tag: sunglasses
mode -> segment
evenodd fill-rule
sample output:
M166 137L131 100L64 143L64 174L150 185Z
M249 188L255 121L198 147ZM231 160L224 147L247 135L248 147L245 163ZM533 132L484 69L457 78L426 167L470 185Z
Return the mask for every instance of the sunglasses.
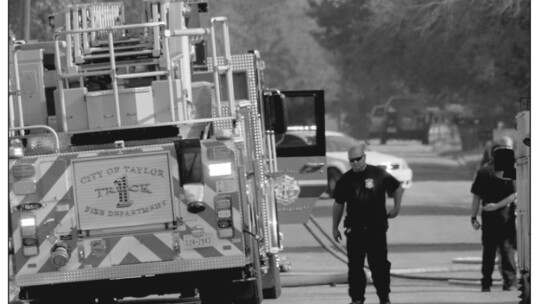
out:
M362 156L354 158L350 158L349 161L350 162L352 163L357 161L361 161L365 156L366 155L362 155Z

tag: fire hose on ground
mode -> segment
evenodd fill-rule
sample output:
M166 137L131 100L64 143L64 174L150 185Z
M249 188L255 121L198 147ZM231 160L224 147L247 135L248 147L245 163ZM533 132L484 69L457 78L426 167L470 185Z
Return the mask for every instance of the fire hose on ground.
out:
M390 275L397 278L425 280L447 281L454 284L472 284L479 279L471 278L461 278L457 279L451 276L431 275L425 275L429 273L436 273L462 271L471 271L471 266L467 266L461 267L455 266L453 267L440 267L391 270ZM283 287L294 287L320 285L326 285L347 284L347 273L316 273L304 274L296 274L282 275L282 283ZM341 262L347 264L347 254L346 249L338 243L329 235L312 215L310 215L308 222L303 225L320 246ZM371 284L371 277L369 267L365 265L367 279Z

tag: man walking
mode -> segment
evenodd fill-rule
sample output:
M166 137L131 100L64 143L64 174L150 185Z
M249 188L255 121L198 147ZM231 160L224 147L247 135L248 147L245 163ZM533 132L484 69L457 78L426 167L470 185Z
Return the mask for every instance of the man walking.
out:
M347 151L351 167L338 181L334 192L333 221L333 236L338 243L341 239L341 234L339 230L339 225L346 205L347 213L344 224L348 257L348 267L349 295L352 300L352 304L361 304L365 302L366 275L363 268L366 255L372 275L373 282L381 304L390 304L389 294L390 290L390 264L388 257L386 232L388 228L388 218L395 218L399 212L403 193L403 189L398 180L381 168L366 164L366 156L363 146L356 146ZM388 213L386 209L386 194L393 194L394 206Z
M486 165L478 171L471 188L473 196L472 205L471 224L476 231L482 227L482 243L483 247L482 260L482 291L489 292L492 284L492 275L494 268L496 253L498 248L500 253L500 267L503 280L503 290L511 290L516 284L516 269L514 257L514 245L516 233L515 220L515 206L514 202L516 198L515 185L512 180L503 177L503 171L495 171L493 156ZM494 144L491 155L499 149L511 149L511 141L507 139ZM482 204L482 226L478 221L476 216L479 210Z

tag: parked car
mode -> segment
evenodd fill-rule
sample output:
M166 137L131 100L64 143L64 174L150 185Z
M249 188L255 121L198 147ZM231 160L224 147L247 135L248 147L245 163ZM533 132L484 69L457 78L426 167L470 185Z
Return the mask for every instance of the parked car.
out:
M372 109L372 110L368 116L369 121L368 134L369 138L372 138L379 137L384 127L385 113L385 109L386 105L382 104L383 105L375 105Z
M325 135L326 141L327 170L328 178L328 182L327 193L332 197L337 181L341 175L350 169L350 165L347 153L350 148L361 143L355 139L345 134L331 131L326 131ZM401 184L403 188L410 188L412 185L412 179L413 173L407 162L403 158L371 150L367 145L365 152L367 164L381 167L394 176Z
M365 144L343 133L331 131L325 131L327 166L327 194L332 196L338 179L347 171L350 169L350 166L347 153L350 148L359 144ZM412 184L412 179L413 173L406 161L402 158L371 150L366 144L366 161L368 164L381 167L398 179L403 188L410 188ZM307 132L298 131L288 132L281 138L277 142L278 147L297 147L310 144L313 140L313 135Z
M427 145L429 142L429 131L432 115L428 110L427 104L422 100L416 98L400 97L391 97L385 105L383 118L381 123L380 134L380 143L385 145L388 139L413 139L420 140L422 144Z

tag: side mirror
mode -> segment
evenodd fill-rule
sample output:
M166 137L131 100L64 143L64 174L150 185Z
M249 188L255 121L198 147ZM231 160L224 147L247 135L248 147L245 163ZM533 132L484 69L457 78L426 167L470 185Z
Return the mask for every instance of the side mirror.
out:
M266 130L273 130L277 134L284 134L287 129L287 113L285 109L285 104L284 100L285 96L275 89L271 91L266 91L263 96L264 114L265 114L264 121L265 126Z

